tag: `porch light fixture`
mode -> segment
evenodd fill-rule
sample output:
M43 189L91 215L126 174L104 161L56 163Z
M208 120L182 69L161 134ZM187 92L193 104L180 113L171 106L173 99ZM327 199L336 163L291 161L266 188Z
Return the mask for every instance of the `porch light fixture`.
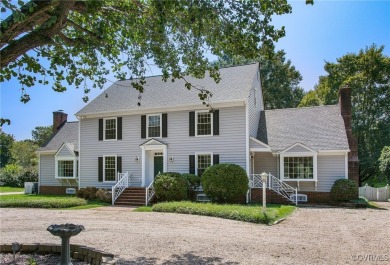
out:
M263 205L263 209L267 208L266 207L266 187L268 174L265 172L264 172L260 175L262 180L263 194L262 193L263 197L262 199Z
M174 157L172 156L169 157L169 162L173 162L174 161Z
M135 159L136 162L139 162L140 161L140 157L136 156Z

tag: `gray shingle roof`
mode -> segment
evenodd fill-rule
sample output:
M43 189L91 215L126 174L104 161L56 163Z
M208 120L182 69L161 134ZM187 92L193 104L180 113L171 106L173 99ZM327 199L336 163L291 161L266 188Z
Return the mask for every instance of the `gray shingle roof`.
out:
M75 114L77 115L138 110L153 108L170 107L192 105L197 104L201 105L202 103L199 99L197 90L193 89L189 91L185 88L183 80L170 81L164 82L161 76L146 77L145 91L142 95L141 106L137 106L139 93L131 86L131 80L119 81L112 85L78 112ZM211 77L206 77L203 79L197 79L190 77L186 77L187 81L198 87L206 89L213 93L210 103L216 103L240 100L244 100L247 98L258 69L258 63L220 69L221 80L217 85Z
M331 105L327 106L283 109L262 111L259 124L258 134L257 138L270 146L273 152L279 152L297 143L301 143L314 150L349 150L348 142L343 119L340 114L340 109L338 105Z
M76 122L68 122L63 125L57 133L53 135L51 139L41 147L37 150L40 151L57 151L62 145L65 142L74 144L75 148L76 149L73 150L78 151L78 138L79 140L78 131L79 133L78 126L78 121L74 121Z

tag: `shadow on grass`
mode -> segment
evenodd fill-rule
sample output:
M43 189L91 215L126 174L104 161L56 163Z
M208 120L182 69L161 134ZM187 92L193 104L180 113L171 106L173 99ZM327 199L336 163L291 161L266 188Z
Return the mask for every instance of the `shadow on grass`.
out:
M179 255L172 255L169 259L162 262L155 258L139 257L132 260L119 259L116 264L121 265L131 265L135 264L150 265L158 264L169 265L174 264L172 265L191 264L222 264L231 265L240 264L237 262L223 262L223 259L219 257L202 257L190 252Z

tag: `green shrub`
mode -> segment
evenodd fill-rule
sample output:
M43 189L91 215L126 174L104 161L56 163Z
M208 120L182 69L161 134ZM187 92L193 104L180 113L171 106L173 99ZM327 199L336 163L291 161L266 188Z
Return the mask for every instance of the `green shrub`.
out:
M18 195L4 195L0 197L0 208L7 208L11 207L24 208L64 208L87 205L87 201L83 199L77 198L73 196L64 196L42 195L29 195L22 194Z
M112 202L112 195L110 191L109 190L99 189L96 193L95 195L97 199L101 201L101 202L105 202L110 203Z
M261 223L272 224L276 221L287 216L293 212L296 206L287 206L269 207L264 210L263 208L256 205L255 206L247 205L225 205L210 203L196 203L183 201L181 202L167 202L155 204L152 208L153 211L160 212L170 212L184 214L190 214L216 217L256 223Z
M33 169L29 169L23 170L19 167L15 165L7 165L4 169L0 170L0 182L2 186L15 187L24 187L24 182L38 182L38 175L37 171Z
M330 197L332 201L337 202L344 202L356 199L358 198L358 187L355 181L348 179L339 179L334 182L330 192Z
M187 181L182 177L180 173L172 172L166 172L168 173L163 173L157 176L154 182L154 187L156 196L158 201L176 201L185 200L187 197Z
M85 188L79 189L76 194L77 197L86 199L87 200L95 200L97 198L96 194L98 190L96 187L87 187Z
M231 164L218 164L212 166L205 170L201 178L202 187L205 193L212 201L220 203L240 203L244 200L246 193L248 189L248 178L246 173L244 169L237 165Z
M182 174L182 176L187 182L187 197L192 201L196 201L197 190L200 186L200 183L201 179L199 176L192 174L188 174L184 173L186 174Z

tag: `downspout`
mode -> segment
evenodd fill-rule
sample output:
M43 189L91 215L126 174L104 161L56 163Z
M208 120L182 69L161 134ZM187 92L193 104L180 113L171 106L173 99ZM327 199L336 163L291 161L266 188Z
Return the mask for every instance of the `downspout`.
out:
M76 161L77 164L78 162L78 189L79 191L81 187L81 174L80 176L81 168L81 132L81 118L80 120L78 116L75 117L79 120L78 127L78 157L78 161L77 163L77 160ZM77 156L76 158L77 159Z
M245 102L245 115L246 123L245 121L246 127L245 131L246 143L246 171L249 181L250 175L250 162L249 137L249 118L248 103L248 99L246 99ZM246 198L246 203L250 202L249 201L248 195Z

